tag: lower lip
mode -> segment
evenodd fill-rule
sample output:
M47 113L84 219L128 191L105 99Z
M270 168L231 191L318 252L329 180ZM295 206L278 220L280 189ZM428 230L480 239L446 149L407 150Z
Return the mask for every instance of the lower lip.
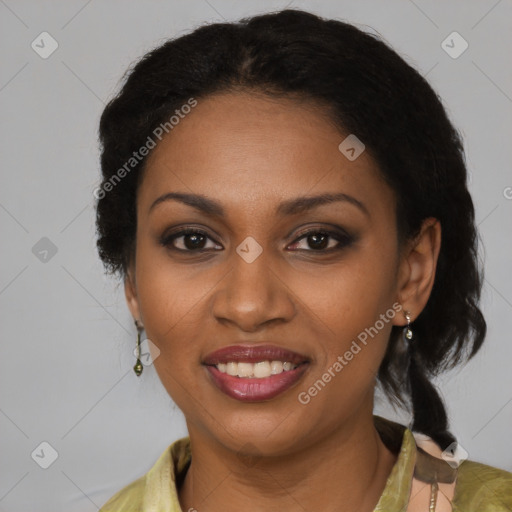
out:
M307 369L309 364L305 363L292 370L284 371L279 374L264 378L242 378L230 375L221 372L214 366L206 366L211 375L216 386L223 392L230 397L240 401L253 402L269 400L285 392L298 382Z

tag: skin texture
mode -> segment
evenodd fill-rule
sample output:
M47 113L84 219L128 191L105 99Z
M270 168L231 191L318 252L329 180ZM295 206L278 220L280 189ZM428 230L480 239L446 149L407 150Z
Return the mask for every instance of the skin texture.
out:
M298 394L309 389L362 332L398 301L414 320L426 304L433 284L441 234L440 222L427 218L417 238L398 248L394 196L367 152L350 162L337 148L347 134L341 134L314 104L233 91L204 98L152 151L138 192L136 253L124 285L130 313L144 325L147 337L161 350L154 364L164 387L185 414L192 445L192 463L179 493L182 509L217 511L340 510L373 511L396 459L381 441L372 420L375 379L393 325L406 325L405 315L398 313L306 406L298 402ZM306 373L294 387L271 400L246 404L224 395L213 384L202 361L211 351L238 343L255 344L270 343L304 354L311 360ZM363 203L367 213L348 201L331 203L291 216L275 216L278 203L294 197L343 192ZM202 194L223 204L225 218L206 215L178 201L163 201L150 210L153 201L169 192ZM298 235L303 228L347 232L354 240L329 254ZM180 227L193 226L209 233L200 247L208 250L200 256L183 235L164 247L159 239ZM256 260L248 264L235 250L248 235L256 239L263 251ZM340 245L335 238L327 238L326 249Z

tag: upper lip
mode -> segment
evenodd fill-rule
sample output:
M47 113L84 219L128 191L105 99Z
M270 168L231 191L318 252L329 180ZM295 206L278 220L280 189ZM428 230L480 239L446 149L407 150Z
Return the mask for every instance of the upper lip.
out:
M261 361L270 361L277 360L294 364L299 364L310 361L308 357L302 354L277 346L268 344L252 345L242 345L232 345L224 347L208 354L202 362L206 365L216 365L220 363L235 362L242 362L255 363Z

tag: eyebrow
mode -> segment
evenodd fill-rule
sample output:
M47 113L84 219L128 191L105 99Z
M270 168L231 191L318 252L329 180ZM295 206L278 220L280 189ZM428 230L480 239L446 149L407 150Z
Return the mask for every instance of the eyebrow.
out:
M355 206L362 211L365 215L370 216L369 212L365 205L360 201L352 196L342 193L327 193L314 196L304 196L286 200L279 204L275 213L281 216L299 214L317 207L335 202L347 202ZM159 204L172 200L180 202L210 216L225 217L225 211L222 205L216 201L203 195L174 192L170 192L159 197L153 202L149 209L149 213Z

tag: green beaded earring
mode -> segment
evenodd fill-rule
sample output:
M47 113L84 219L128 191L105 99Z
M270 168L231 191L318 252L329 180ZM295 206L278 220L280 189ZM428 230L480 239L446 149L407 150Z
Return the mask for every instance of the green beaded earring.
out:
M411 327L410 328L411 320L411 316L409 311L404 311L404 315L407 321L407 325L403 330L404 341L407 343L412 341L413 337L413 333Z
M138 333L137 338L137 360L135 365L133 368L135 373L138 377L142 374L143 368L143 366L140 359L141 353L141 333L143 329L143 328L139 325L137 320L135 320L135 324L137 328Z

